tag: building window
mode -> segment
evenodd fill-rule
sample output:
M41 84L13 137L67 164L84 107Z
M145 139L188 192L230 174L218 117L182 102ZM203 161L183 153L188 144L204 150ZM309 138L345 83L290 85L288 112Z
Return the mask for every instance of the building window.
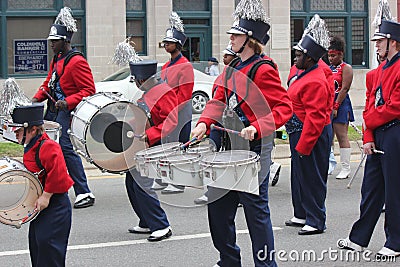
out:
M319 14L321 18L325 20L329 31L330 36L338 35L344 38L346 43L345 61L356 68L368 68L368 33L369 29L368 20L368 4L367 0L357 0L349 1L339 0L335 1L329 0L290 0L291 14L291 42L293 47L301 38L304 29L314 14Z
M47 75L50 62L54 55L48 44L47 39L51 25L60 11L60 7L67 6L71 8L73 16L77 21L77 27L78 31L73 35L72 42L72 46L85 53L85 38L84 27L82 24L84 16L84 4L85 0L44 0L40 1L28 0L8 0L1 3L0 12L0 23L7 22L0 29L4 30L0 35L6 37L0 40L0 78L17 77L41 77ZM37 9L46 10L38 15Z
M210 9L209 5L209 1L191 0L173 0L173 8L174 10L185 11L209 11Z
M131 37L135 44L135 49L138 54L143 55L147 55L147 47L146 42L147 44L146 19L146 8L145 1L139 0L126 0L126 33L127 37Z

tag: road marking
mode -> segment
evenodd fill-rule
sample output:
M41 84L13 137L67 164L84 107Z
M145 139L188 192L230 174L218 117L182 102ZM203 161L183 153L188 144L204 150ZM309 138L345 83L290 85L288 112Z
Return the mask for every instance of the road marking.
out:
M98 243L80 245L76 245L68 246L67 251L75 250L91 249L98 248L125 246L143 244L155 244L159 242L150 242L145 239L141 239L139 240L120 241L116 242ZM173 236L167 239L161 242L168 242L182 240L198 239L203 238L207 238L211 237L210 233L202 233L198 234L187 235L177 236ZM0 257L9 256L14 256L18 255L29 254L29 250L15 250L13 251L6 251L0 252ZM237 234L249 234L248 229L244 230L236 230ZM274 231L278 230L282 230L284 228L278 227L273 227Z

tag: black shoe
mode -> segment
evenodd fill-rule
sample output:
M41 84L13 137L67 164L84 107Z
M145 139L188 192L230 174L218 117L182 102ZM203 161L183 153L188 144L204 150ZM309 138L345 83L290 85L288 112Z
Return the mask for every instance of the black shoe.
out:
M319 229L313 230L306 230L300 229L302 230L299 230L298 234L301 235L311 235L320 234L324 232L323 230L317 230Z
M145 228L137 226L132 227L134 228L129 228L128 231L129 233L142 234L147 234L151 233L150 229L149 228Z
M302 227L306 225L301 223L290 221L292 220L287 220L289 221L285 221L285 225L287 226L296 227Z
M161 240L169 238L172 234L172 230L170 228L169 231L165 234L161 236L153 236L151 235L146 239L151 242L161 241Z
M94 205L95 201L95 198L91 197L92 196L88 196L75 203L74 204L74 208L76 209L89 207Z

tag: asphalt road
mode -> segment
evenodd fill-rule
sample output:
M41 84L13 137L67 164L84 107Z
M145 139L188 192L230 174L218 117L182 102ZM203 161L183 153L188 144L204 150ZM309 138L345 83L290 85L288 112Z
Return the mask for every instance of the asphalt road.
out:
M173 229L173 235L170 239L155 243L146 242L147 235L129 234L126 229L137 224L137 218L130 207L124 185L124 176L105 174L93 169L87 171L91 188L97 197L95 206L80 210L73 210L73 222L66 262L66 266L122 266L155 267L212 266L218 261L218 252L214 249L209 233L206 206L194 206L192 201L203 193L201 189L187 188L183 194L166 196L159 195ZM327 229L324 234L312 236L301 236L297 234L298 228L284 227L284 221L292 217L289 176L290 169L286 160L282 160L283 167L278 184L269 188L270 205L274 230L276 251L280 254L277 262L279 266L398 266L398 263L379 263L375 261L375 253L384 245L383 214L377 226L369 247L370 251L358 260L351 255L346 257L345 252L336 250L336 241L347 236L353 222L357 219L360 196L361 170L355 179L351 189L345 188L349 180L336 180L334 176L338 170L329 178L327 204ZM5 225L0 225L0 266L30 266L30 261L27 242L28 224L18 230ZM244 218L243 208L238 208L236 223L238 232L237 241L242 251L242 266L253 266L250 242ZM352 160L353 174L358 165L360 155L353 155ZM70 192L71 203L75 196Z

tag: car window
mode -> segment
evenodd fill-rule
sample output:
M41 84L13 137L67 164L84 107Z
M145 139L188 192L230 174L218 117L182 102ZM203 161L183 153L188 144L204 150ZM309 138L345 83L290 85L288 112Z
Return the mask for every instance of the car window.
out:
M103 81L118 81L122 80L126 78L130 75L130 69L128 68L122 68L104 79Z

